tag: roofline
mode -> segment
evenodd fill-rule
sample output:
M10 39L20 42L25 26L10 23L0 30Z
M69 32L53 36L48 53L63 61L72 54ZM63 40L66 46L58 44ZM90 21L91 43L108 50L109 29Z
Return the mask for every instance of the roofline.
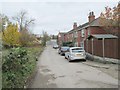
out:
M74 33L74 30L77 31L79 31L83 29L83 28L87 28L90 27L90 24L96 20L100 18L101 17L98 17L93 20L94 21L84 23L84 24L78 26L76 29L73 29L65 33L65 34L68 33L72 33L72 30ZM84 26L82 25L87 24ZM94 27L96 26L91 26L93 27Z
M91 35L87 37L88 40L91 36L92 37L98 39L117 39L119 37L111 34L95 34L93 35ZM111 35L115 37L106 38L104 37L98 38L96 38L94 35Z
M85 22L87 23L82 24L80 29L78 31L82 30L84 28L90 27L90 24L96 20L100 18L101 17L97 17L97 18L90 22ZM83 25L86 24L88 25L82 26ZM95 27L94 25L93 27Z

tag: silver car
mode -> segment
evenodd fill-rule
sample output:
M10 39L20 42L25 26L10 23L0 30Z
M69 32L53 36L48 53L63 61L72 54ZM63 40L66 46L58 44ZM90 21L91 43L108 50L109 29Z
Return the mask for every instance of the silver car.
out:
M85 60L86 58L86 56L85 51L83 47L73 47L69 48L65 54L65 58L69 60L69 61L76 60L81 60L79 59Z
M63 46L59 48L58 53L63 56L64 54L65 56L65 51L66 53L69 48L68 46Z

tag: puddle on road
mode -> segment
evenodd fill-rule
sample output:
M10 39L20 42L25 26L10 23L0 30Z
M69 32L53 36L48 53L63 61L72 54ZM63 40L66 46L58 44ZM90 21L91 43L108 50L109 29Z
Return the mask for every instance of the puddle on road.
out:
M59 76L60 78L65 77L65 75L61 75L63 76Z
M82 71L78 71L75 73L82 73Z
M50 72L50 70L48 69L42 69L42 72Z

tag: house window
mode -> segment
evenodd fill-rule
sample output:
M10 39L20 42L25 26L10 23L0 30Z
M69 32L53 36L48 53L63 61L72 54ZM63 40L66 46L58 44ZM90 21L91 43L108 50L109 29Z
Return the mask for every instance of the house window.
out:
M58 36L61 37L60 33Z
M90 29L88 29L88 35L90 35Z
M84 48L84 42L82 42L81 41L80 46Z
M78 37L77 30L74 34L75 37Z
M72 39L73 37L73 32L72 34Z
M82 37L84 37L85 33L84 34L84 29L82 29L81 34Z
M74 45L76 48L78 45L78 43L76 41Z

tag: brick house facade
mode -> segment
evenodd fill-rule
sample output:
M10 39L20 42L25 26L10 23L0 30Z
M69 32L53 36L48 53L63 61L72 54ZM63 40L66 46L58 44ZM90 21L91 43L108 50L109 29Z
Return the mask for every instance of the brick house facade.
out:
M95 39L94 40L94 47L92 44L93 40L92 42L92 39L89 39L87 38L93 35L103 35L103 36L108 34L108 32L105 32L107 31L103 29L100 23L101 18L100 17L96 18L95 17L94 12L90 12L88 18L88 22L85 23L79 26L77 26L77 23L74 23L73 25L73 29L64 34L64 42L73 42L74 44L74 46L84 47L84 49L85 49L87 53L89 53L93 55L97 55L98 56L103 57L103 41L101 39L104 39L102 38L99 39L101 40ZM120 41L120 40L116 39L118 38L113 38L114 36L108 39L107 36L104 41L105 44L105 49L104 54L105 52L104 56L110 58L118 58L116 59L120 58L120 57L117 57L120 55L116 55L117 53L117 49L115 48L118 48L117 41ZM116 29L112 31L111 32L112 35L114 33L115 36L115 33L119 35L118 31L119 33L120 31L118 29ZM111 45L109 47L108 43L109 45L111 42L113 47L113 49L110 48L112 48ZM112 50L114 51L112 53L111 49ZM115 44L112 43L117 43ZM94 48L94 53L93 51ZM99 49L101 50L98 50ZM109 52L111 53L108 53Z
M62 46L62 43L65 42L66 37L65 36L66 33L64 32L59 32L57 40L59 46Z

